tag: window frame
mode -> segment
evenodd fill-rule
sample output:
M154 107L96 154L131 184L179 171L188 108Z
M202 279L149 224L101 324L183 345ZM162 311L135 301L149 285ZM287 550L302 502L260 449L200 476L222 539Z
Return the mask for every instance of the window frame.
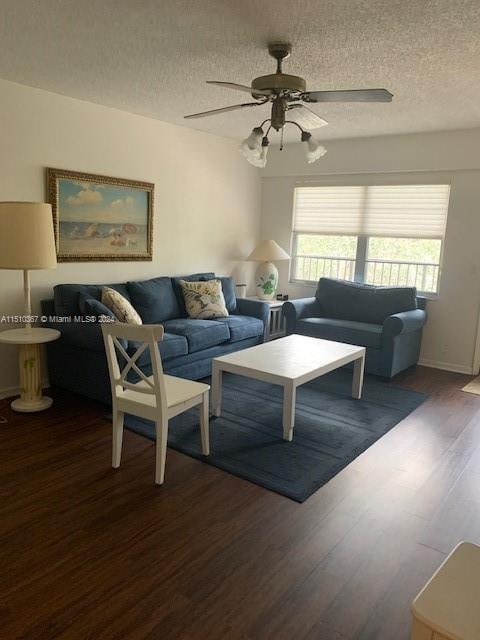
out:
M298 256L297 252L298 246L298 235L327 236L333 236L356 237L357 239L356 255L352 258L343 258L324 256L315 256L321 259L324 258L328 260L346 260L354 262L354 272L356 268L358 251L358 236L352 236L351 234L325 233L320 234L312 232L308 233L304 232L296 232L292 230L291 234L290 253L291 258L289 268L289 283L292 284L316 285L318 281L310 280L294 279L294 275L296 271L296 263Z
M440 296L446 232L447 230L454 183L453 174L449 172L421 172L395 173L369 175L365 174L340 174L319 179L298 179L292 182L290 249L291 258L288 273L288 284L300 285L314 289L317 287L318 281L295 278L297 255L297 235L304 235L345 235L351 237L351 234L331 233L318 233L298 232L293 229L294 221L295 188L318 187L340 187L356 186L411 185L436 184L449 185L449 198L448 202L444 237L425 238L433 240L440 240L441 244L438 267L437 292L429 292L417 291L418 295L424 298L435 300ZM354 260L354 281L363 285L368 261L368 241L370 237L381 237L379 236L357 235L357 253Z
M356 254L354 258L343 258L324 256L320 257L329 260L353 260L354 264L354 277L353 282L364 284L366 279L368 264L376 262L386 263L389 260L368 260L368 254L369 242L370 238L387 236L379 236L357 235ZM298 236L302 235L323 236L337 236L354 237L350 234L328 233L313 233L297 232L292 229L291 236L291 257L289 273L289 284L299 284L316 288L318 281L295 278L295 274L297 269L298 247ZM440 254L438 263L427 263L430 265L438 267L437 287L435 292L418 290L417 294L430 299L437 299L439 296L442 270L444 247L444 238L423 238L423 239L440 241ZM396 264L402 264L403 260L393 261ZM403 285L383 285L386 286L405 286ZM413 240L419 238L407 238ZM412 264L407 261L404 264ZM394 238L394 236L387 237Z

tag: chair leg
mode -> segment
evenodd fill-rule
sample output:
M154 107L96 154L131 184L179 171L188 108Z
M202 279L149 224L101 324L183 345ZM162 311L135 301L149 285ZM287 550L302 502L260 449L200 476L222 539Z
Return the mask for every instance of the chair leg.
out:
M112 467L117 469L120 465L122 448L124 417L124 413L120 411L114 410L112 418Z
M156 422L156 460L155 479L155 483L159 485L163 484L164 480L166 456L168 435L168 419Z
M209 440L209 395L208 391L203 393L203 398L202 402L199 407L200 411L200 425L201 435L202 453L205 455L209 455L210 451Z

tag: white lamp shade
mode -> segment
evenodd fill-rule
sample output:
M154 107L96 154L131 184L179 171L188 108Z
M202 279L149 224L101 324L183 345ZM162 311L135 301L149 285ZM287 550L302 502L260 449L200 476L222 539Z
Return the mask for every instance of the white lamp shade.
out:
M0 202L0 269L42 269L55 268L57 264L51 204L27 202Z
M273 240L264 240L259 244L247 258L248 261L271 262L282 260L287 260L291 257Z

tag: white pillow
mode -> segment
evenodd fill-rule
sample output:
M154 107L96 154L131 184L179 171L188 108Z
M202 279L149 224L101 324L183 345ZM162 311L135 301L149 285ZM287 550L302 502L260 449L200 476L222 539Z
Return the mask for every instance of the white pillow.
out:
M135 325L142 325L142 319L128 300L117 291L109 287L103 287L102 290L101 302L113 312L120 322Z
M226 307L225 300L223 295L221 282L219 280L199 281L188 281L180 280L183 295L188 316L191 318L197 318L206 319L218 317L227 317L229 313Z

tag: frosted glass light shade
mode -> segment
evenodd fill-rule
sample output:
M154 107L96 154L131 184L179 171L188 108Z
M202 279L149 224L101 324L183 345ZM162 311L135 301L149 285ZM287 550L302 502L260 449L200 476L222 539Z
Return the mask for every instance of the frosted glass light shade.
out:
M326 154L327 151L325 147L319 143L311 136L308 140L304 141L306 148L306 157L309 164L314 162Z
M247 259L248 261L271 262L290 259L290 256L273 240L264 240L254 249Z
M256 164L259 160L262 148L262 143L263 131L261 127L255 127L247 138L241 143L240 148L241 151L248 161L255 166L257 166Z
M0 269L42 269L55 268L57 265L52 212L50 204L29 202L0 202Z
M258 154L255 150L255 155L246 156L248 161L254 166L261 168L265 168L267 161L267 156L269 145L269 141L266 136L262 138L262 143Z

